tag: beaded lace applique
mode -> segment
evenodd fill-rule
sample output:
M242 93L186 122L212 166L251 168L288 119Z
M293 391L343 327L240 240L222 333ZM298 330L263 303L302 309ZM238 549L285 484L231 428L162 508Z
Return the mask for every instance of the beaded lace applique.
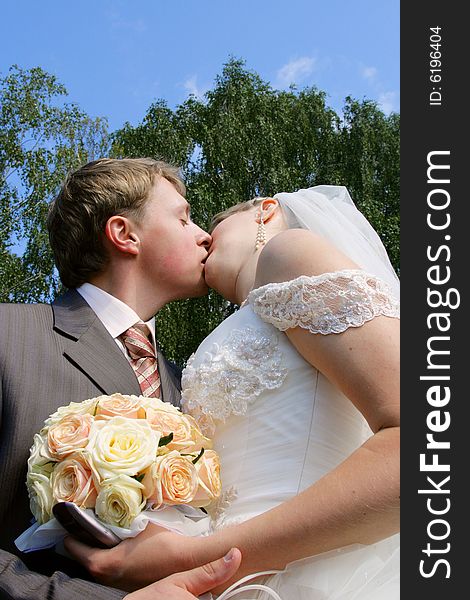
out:
M182 379L182 403L183 411L192 414L197 418L201 413L223 421L230 415L245 415L249 407L263 391L277 388L281 386L287 374L287 370L283 365L283 357L276 334L265 329L248 326L242 329L233 330L227 339L222 344L214 343L197 367L194 366L194 353L190 358L183 372Z
M231 486L227 490L223 491L221 495L214 504L209 507L208 511L211 521L211 527L212 531L217 530L229 525L237 523L235 519L227 520L226 514L231 505L238 497L238 493L235 487Z
M266 322L271 324L282 331L299 326L313 333L327 334L340 333L351 327L358 327L379 315L399 318L399 301L394 297L390 287L386 282L361 270L343 270L315 276L302 276L290 281L279 283L271 283L254 290L249 295L247 299L256 314Z

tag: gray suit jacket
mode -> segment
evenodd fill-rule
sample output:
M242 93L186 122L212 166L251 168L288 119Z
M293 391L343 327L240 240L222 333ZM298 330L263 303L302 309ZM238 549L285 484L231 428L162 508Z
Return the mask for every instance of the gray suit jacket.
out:
M117 392L140 395L140 388L132 367L96 315L77 291L71 290L50 305L41 304L31 305L0 304L0 409L0 597L18 600L71 600L87 598L120 599L125 593L90 582L88 574L75 563L50 551L35 552L21 555L14 545L14 539L29 526L32 518L25 482L27 461L34 434L41 429L44 420L60 406L99 395ZM162 398L179 406L180 394L180 379L159 350L158 355Z

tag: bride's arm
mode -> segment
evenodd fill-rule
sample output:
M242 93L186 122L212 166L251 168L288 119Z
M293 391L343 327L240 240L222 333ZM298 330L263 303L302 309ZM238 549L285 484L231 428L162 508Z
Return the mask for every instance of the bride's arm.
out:
M138 584L137 572L144 572L150 577L165 576L171 570L187 569L213 560L235 546L241 549L243 560L237 579L248 573L284 567L289 562L354 543L370 543L396 533L399 526L399 323L397 319L379 316L356 328L350 328L340 334L319 335L297 327L286 332L289 339L306 360L322 372L348 397L367 419L374 435L338 466L299 495L263 514L236 526L223 529L206 538L186 538L150 527L134 540L129 540L110 551L93 551L96 558L95 575L112 574L132 587ZM260 255L256 286L293 279L301 275L313 275L357 267L327 243L308 232L289 230L272 239ZM88 557L88 566L94 562Z
M359 328L345 332L339 336L318 337L318 343L312 344L306 331L290 331L289 336L304 357L320 367L346 393L367 418L374 432L373 436L337 467L302 493L274 509L236 527L220 531L206 541L215 547L236 544L242 549L244 560L237 577L249 572L260 571L270 568L282 568L289 562L353 543L368 544L391 535L399 530L399 435L397 342L397 321L380 317Z
M240 547L244 558L237 578L251 572L284 567L289 562L354 543L368 544L392 535L399 529L399 320L379 315L359 327L352 327L340 334L320 335L298 327L285 331L290 341L308 362L320 371L347 396L365 417L374 433L364 444L338 466L299 495L271 510L238 526L222 530L202 542L216 552L232 546ZM357 267L326 242L307 232L290 230L274 238L261 255L255 287L278 281L287 281L302 275L313 275Z

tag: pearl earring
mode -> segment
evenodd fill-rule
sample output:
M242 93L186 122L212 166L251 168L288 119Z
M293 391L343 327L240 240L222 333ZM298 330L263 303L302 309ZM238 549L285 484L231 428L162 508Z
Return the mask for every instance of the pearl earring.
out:
M255 250L258 250L262 245L263 247L266 243L266 230L265 225L263 221L263 217L261 212L260 214L260 221L258 225L258 227L255 246Z

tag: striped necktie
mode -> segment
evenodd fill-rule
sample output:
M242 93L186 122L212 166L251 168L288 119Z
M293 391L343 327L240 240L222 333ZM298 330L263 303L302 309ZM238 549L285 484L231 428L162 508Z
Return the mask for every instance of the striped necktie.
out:
M126 348L131 359L130 362L136 374L141 390L143 396L150 397L160 397L160 380L157 363L157 358L152 344L149 339L150 331L147 325L143 322L139 322L125 331L119 337Z

